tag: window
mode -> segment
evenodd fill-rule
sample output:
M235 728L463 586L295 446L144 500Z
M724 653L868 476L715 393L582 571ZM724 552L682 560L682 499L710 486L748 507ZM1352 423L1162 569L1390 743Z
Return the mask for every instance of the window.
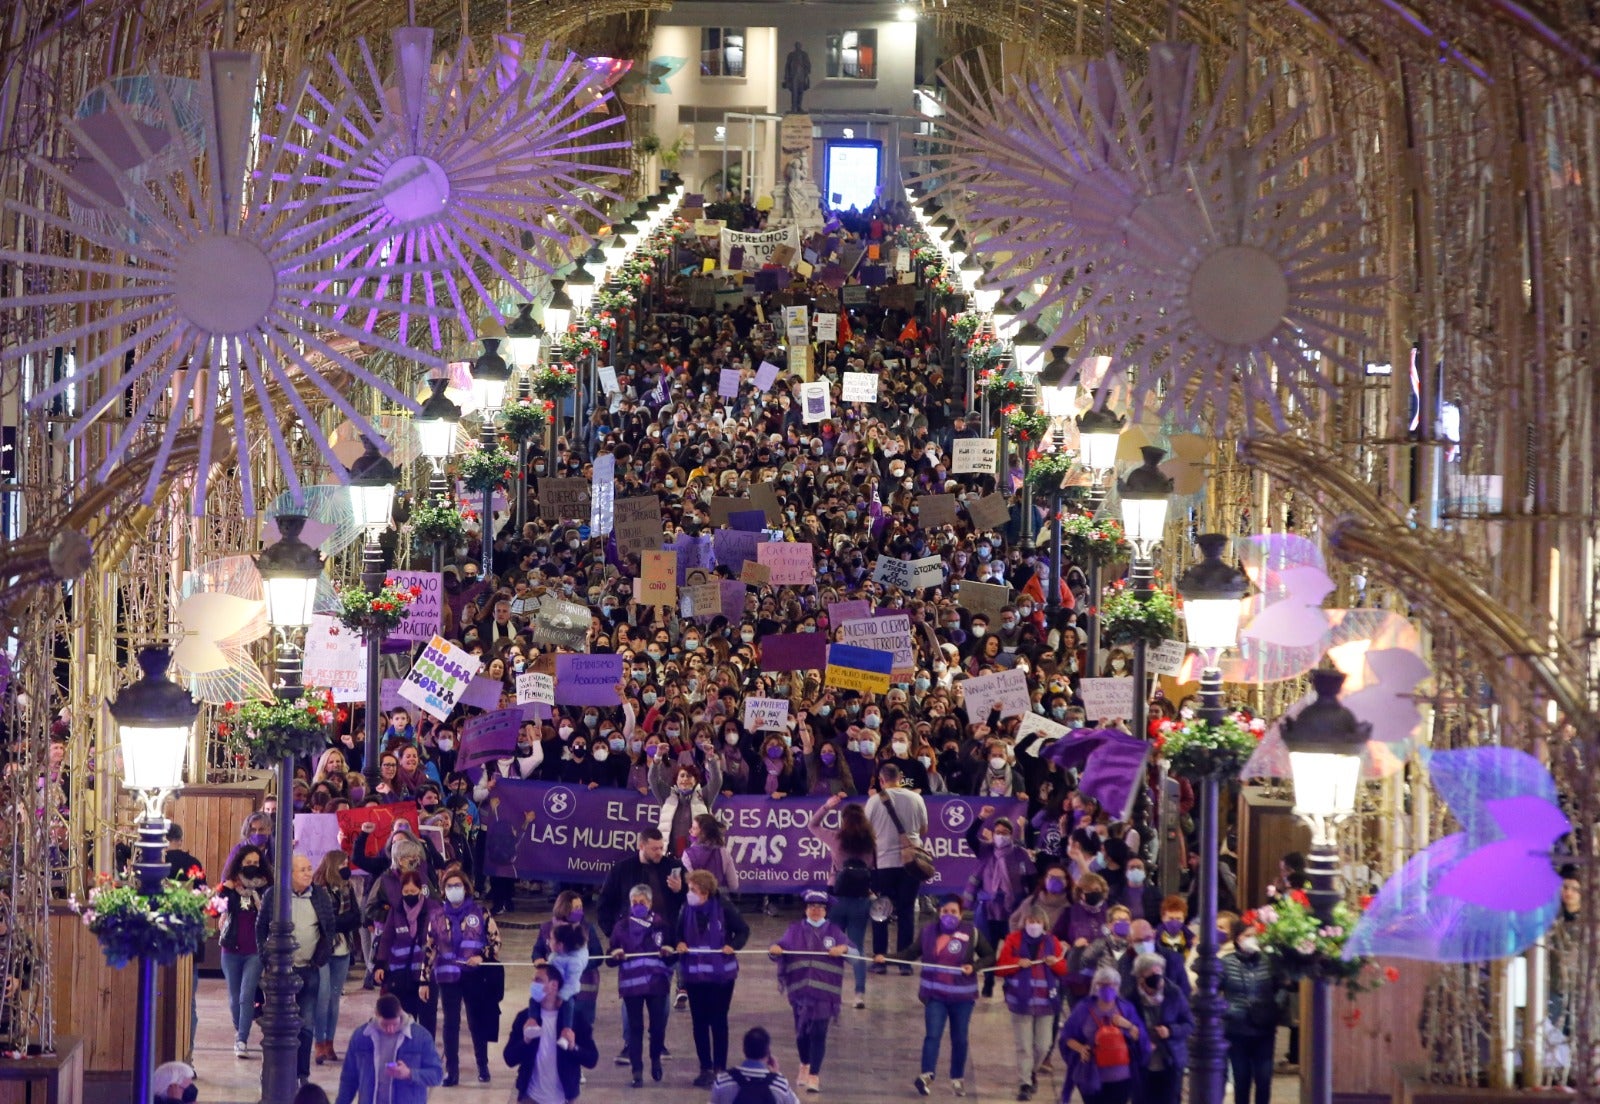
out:
M745 57L746 29L741 27L702 27L701 54L701 76L706 77L726 77L745 78Z
M856 30L832 31L828 35L826 76L831 79L845 79L876 80L876 29Z

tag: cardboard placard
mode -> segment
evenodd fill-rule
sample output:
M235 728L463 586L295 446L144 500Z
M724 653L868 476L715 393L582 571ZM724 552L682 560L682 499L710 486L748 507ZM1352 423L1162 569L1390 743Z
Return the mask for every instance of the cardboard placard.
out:
M1135 702L1135 680L1131 678L1085 678L1080 680L1078 694L1084 705L1085 717L1089 721L1125 719L1132 716Z
M1071 731L1068 726L1043 717L1030 710L1024 714L1020 720L1016 735L1019 740L1023 737L1036 732L1041 735L1040 744L1064 737Z
M459 702L460 696L482 667L481 658L451 644L439 636L434 636L424 647L399 689L399 696L440 720L445 720Z
M587 635L592 619L592 612L586 604L565 601L547 596L532 624L531 629L534 640L539 643L567 648L574 651L587 651L588 645Z
M768 391L777 378L780 370L779 366L763 359L757 370L754 382L756 389L761 392Z
M965 438L953 442L951 471L955 474L972 474L995 475L998 457L998 443L992 439L982 438Z
M917 520L919 527L926 529L946 525L954 525L958 523L956 494L936 494L920 496L916 499L918 510Z
M540 519L559 521L588 521L591 510L591 482L581 477L558 477L548 476L536 480L536 487Z
M540 702L554 705L554 675L536 672L526 672L516 677L516 693L518 703Z
M616 367L612 365L600 365L598 371L602 389L605 394L611 395L620 394L620 387Z
M782 731L787 729L790 703L787 699L779 699L759 697L747 697L744 702L743 722L746 729L751 732L768 731Z
M863 599L830 603L828 607L829 626L835 628L849 621L872 616L872 607L870 601Z
M614 528L618 553L624 557L637 555L659 547L663 525L659 499L653 494L618 499L614 507Z
M592 467L591 496L591 507L589 515L590 537L603 538L611 534L614 526L616 494L616 463L614 455L606 453L595 457Z
M748 560L743 565L740 572L740 581L748 585L765 586L771 583L771 572L769 567L754 560Z
M749 500L752 508L759 509L764 513L766 522L771 527L780 527L784 519L783 509L773 485L769 483L753 484L749 492Z
M997 704L1002 719L1029 713L1031 707L1026 674L1020 670L1011 670L967 679L958 682L964 693L968 718L986 718Z
M911 622L909 613L895 613L855 619L839 625L838 640L842 643L890 652L894 658L892 670L893 681L909 681L914 671L915 661L911 635Z
M718 396L725 398L736 398L739 394L741 379L741 373L738 369L728 368L722 368L719 374Z
M1008 524L1010 517L1010 505L1004 494L992 493L976 499L968 498L967 511L974 528L982 530L1000 528Z
M761 667L762 672L780 673L787 671L821 669L826 663L827 640L821 633L768 634L760 641Z
M658 550L644 551L641 557L642 568L638 591L640 604L659 607L671 607L677 604L677 569L678 557L675 551Z
M604 706L621 704L617 686L624 677L622 656L614 654L578 655L563 654L557 657L555 680L556 705Z
M875 582L905 590L915 590L939 585L943 582L944 576L941 557L936 555L908 561L881 555L876 563L872 577Z
M963 580L956 595L958 603L961 607L973 614L982 614L988 617L992 623L999 618L1001 610L1011 601L1012 588L1003 584L992 584Z
M767 542L757 545L757 561L770 568L770 582L774 585L793 585L808 586L815 583L815 554L812 544L804 542Z
M305 686L325 687L333 690L337 701L364 699L366 646L360 633L344 627L336 616L326 614L315 614L306 630L303 657L303 682ZM341 697L341 691L355 693L353 697Z
M720 581L686 586L683 591L683 603L688 607L681 612L686 616L708 618L718 616L721 612L721 593Z
M1187 653L1187 646L1185 642L1169 638L1154 647L1147 648L1146 657L1147 669L1150 674L1160 676L1176 677L1179 673Z

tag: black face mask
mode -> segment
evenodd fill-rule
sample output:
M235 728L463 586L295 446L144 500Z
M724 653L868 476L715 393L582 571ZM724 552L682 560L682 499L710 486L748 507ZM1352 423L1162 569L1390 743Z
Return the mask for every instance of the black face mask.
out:
M198 1099L198 1088L196 1084L191 1083L182 1092L181 1100L187 1104L192 1104Z

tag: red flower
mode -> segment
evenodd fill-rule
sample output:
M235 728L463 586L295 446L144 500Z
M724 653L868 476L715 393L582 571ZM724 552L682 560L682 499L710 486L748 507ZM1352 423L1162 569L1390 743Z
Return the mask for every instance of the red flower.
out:
M338 721L342 723L349 719L349 715L348 710L344 708L340 708L337 712L336 716Z
M197 879L203 875L203 869L197 864L190 866L187 872L187 876L192 879Z
M409 589L408 593L413 597L418 597L421 593L421 587L418 585L412 585Z
M1248 910L1240 918L1242 923L1247 926L1253 926L1256 922L1256 915L1255 910Z
M1343 1022L1347 1028L1353 1028L1360 1022L1361 1016L1361 1010L1358 1008L1352 1008L1343 1015Z
M1393 983L1397 982L1400 977L1400 973L1398 969L1392 966L1384 968L1384 977L1386 982Z
M1360 907L1363 911L1369 907L1373 899L1373 895L1367 894L1360 897L1358 902Z
M1289 896L1295 903L1303 907L1309 908L1310 904L1308 896L1303 890L1296 889L1290 891Z

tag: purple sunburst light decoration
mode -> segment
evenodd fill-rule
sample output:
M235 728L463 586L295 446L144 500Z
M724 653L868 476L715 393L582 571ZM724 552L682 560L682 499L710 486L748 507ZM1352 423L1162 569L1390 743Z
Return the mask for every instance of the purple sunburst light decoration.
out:
M592 113L609 99L610 71L588 67L576 54L557 55L547 43L536 58L522 58L520 38L502 35L490 64L470 65L470 43L463 40L448 63L434 66L432 29L405 26L391 32L395 65L393 81L383 81L367 40L358 39L360 70L353 76L331 59L341 101L352 105L338 120L336 138L315 156L325 172L343 177L344 184L324 202L355 207L360 215L347 230L340 264L367 270L351 286L353 292L366 288L399 316L399 339L407 341L413 313L427 316L433 348L443 348L440 313L457 318L468 340L476 340L474 317L485 307L505 322L480 270L500 280L518 300L536 298L517 275L515 259L551 273L554 267L531 249L536 241L556 243L564 256L571 236L588 238L577 213L603 217L590 198L619 198L595 184L595 178L627 170L591 163L586 156L631 145L625 140L604 140L600 133L618 124L621 116ZM332 101L313 91L324 113L333 118ZM401 174L410 177L405 187L390 187Z
M4 351L13 359L86 344L77 371L31 398L35 410L72 386L96 379L98 397L81 411L66 438L79 438L132 390L136 405L91 477L103 481L143 436L158 402L165 398L169 412L142 492L145 503L153 502L180 430L190 422L199 426L199 453L192 508L203 511L210 467L233 454L248 516L256 512L249 448L218 441L218 413L229 409L235 434L246 425L246 395L257 396L286 487L298 497L301 487L281 423L298 418L341 482L348 474L317 430L318 420L302 392L308 384L349 419L367 425L348 397L349 379L367 384L397 403L416 410L415 401L353 359L352 348L364 344L414 359L417 352L337 318L329 307L348 307L360 294L333 295L322 290L329 280L350 281L363 273L334 259L340 250L326 243L363 210L354 203L329 211L324 202L346 186L348 170L311 182L306 175L332 140L329 129L308 125L295 143L309 155L298 160L285 156L285 143L272 146L259 170L247 176L261 57L249 52L218 51L203 55L201 83L207 163L203 177L192 160L181 159L176 170L136 181L119 167L128 158L105 151L78 120L67 123L75 141L116 184L116 200L39 157L30 162L74 201L95 211L99 219L68 222L53 210L9 201L7 207L38 228L68 233L100 250L100 256L62 257L25 250L0 251L1 259L69 274L79 287L11 299L10 309L82 308L89 319ZM112 95L107 107L143 164L154 156L129 106ZM181 132L180 114L165 82L153 83L154 106L168 134ZM300 75L287 102L297 106L309 87L309 74ZM363 198L370 205L409 181L402 177ZM291 409L280 417L268 388L275 383Z
M1347 174L1319 168L1331 155L1334 138L1299 139L1310 107L1303 98L1281 112L1274 107L1275 71L1251 87L1241 60L1229 66L1208 102L1198 99L1198 53L1193 46L1161 42L1151 46L1149 72L1137 80L1113 57L1014 78L995 92L965 73L943 123L952 165L950 190L969 199L977 252L997 259L986 283L1009 291L1038 288L1038 297L1020 316L1047 326L1054 345L1085 326L1093 351L1107 354L1139 380L1131 395L1136 416L1146 399L1160 394L1159 415L1186 420L1209 405L1215 429L1222 429L1236 397L1247 410L1258 404L1281 427L1287 418L1285 398L1304 404L1314 390L1332 388L1322 362L1355 366L1348 352L1362 343L1348 320L1378 313L1363 297L1382 284L1358 214L1346 200L1353 187Z

